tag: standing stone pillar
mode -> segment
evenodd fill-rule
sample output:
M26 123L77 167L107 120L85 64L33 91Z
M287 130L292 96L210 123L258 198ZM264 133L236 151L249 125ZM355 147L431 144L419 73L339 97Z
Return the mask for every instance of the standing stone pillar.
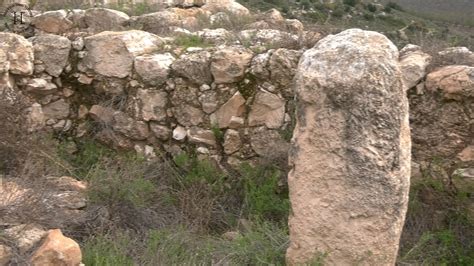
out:
M411 143L408 116L408 104L398 63L398 50L386 37L378 33L351 28L339 34L326 37L313 48L305 52L299 64L296 77L297 109L297 122L290 152L290 163L292 167L288 178L292 211L289 222L291 243L287 251L287 261L289 265L307 264L322 259L326 265L394 265L398 249L400 236L404 222L408 199Z

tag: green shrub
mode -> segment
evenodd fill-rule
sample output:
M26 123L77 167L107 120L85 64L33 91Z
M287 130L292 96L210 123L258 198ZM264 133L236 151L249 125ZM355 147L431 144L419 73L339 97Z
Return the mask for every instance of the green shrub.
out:
M275 168L253 167L243 163L241 171L244 184L244 208L251 217L258 217L277 220L286 220L289 212L289 203L288 194L283 191L280 191L279 184L281 172Z
M129 236L123 234L119 234L111 236L105 236L99 235L91 238L87 240L83 247L83 264L90 266L113 266L118 265L129 266L127 265L134 266L133 259L126 254L129 249L130 243Z
M174 43L179 46L184 48L195 47L207 47L211 45L205 41L200 37L195 35L191 35L181 34L175 38Z
M103 204L112 208L123 205L130 205L134 207L144 207L153 199L156 186L149 180L145 179L145 169L143 166L141 158L131 156L127 158L121 158L105 159L93 167L88 175L89 188L88 191L88 197L91 203L96 204Z
M374 4L370 3L368 5L367 3L366 9L371 12L373 13L377 11L377 8Z
M359 0L343 0L343 3L346 5L352 6L352 7L356 6L359 2Z

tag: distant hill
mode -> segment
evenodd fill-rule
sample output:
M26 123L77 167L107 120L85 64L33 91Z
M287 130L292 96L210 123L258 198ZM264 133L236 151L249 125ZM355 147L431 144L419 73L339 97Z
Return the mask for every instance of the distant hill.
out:
M408 12L417 14L422 15L429 18L438 19L461 23L467 25L474 26L474 0L384 0L381 2L394 2L400 5Z

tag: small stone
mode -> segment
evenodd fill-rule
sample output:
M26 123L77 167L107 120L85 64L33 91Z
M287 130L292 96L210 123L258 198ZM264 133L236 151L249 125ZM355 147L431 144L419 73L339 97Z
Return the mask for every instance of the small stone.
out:
M239 232L235 231L229 231L225 233L221 236L225 239L231 241L233 241L239 238L242 235Z
M83 84L90 85L92 83L93 79L92 77L88 77L88 76L84 74L80 74L78 78L78 82Z
M209 85L205 84L204 84L200 86L200 91L207 91L211 89L211 87Z
M205 147L201 147L203 146L199 147L198 147L196 151L200 154L207 155L211 154L210 153L209 149Z
M239 132L235 130L229 129L225 132L224 138L224 142L223 146L224 148L224 152L227 154L232 154L238 151L242 145L242 143Z
M173 131L173 139L180 141L183 141L186 137L187 133L185 128L181 126L177 126Z
M78 119L82 119L86 118L87 115L89 111L87 107L83 105L80 105L78 109Z

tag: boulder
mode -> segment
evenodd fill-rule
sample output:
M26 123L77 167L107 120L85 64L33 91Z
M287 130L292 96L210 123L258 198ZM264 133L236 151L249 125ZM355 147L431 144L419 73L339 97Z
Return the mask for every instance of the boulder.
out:
M415 47L411 47L412 50L406 52L402 49L400 52L400 66L403 75L403 79L407 89L413 88L425 77L426 73L426 69L430 63L431 59L431 56L421 51L421 49L415 49Z
M65 33L70 30L73 26L73 22L68 19L68 15L66 10L59 10L55 11L49 11L42 13L38 15L33 18L32 23L35 27L35 28L48 33L57 34L61 34Z
M13 242L18 248L21 254L24 254L36 245L47 233L47 232L40 227L36 225L19 225L3 230L4 235L9 239L13 241Z
M180 16L176 13L172 11L167 9L167 10L160 11L152 13L142 15L134 19L134 20L131 24L140 29L149 32L159 35L164 34L170 32L172 27L181 27L181 20Z
M130 17L126 14L120 11L115 10L111 9L101 8L92 8L85 11L83 20L90 31L98 33L104 31L116 31L123 30L126 23L129 21Z
M43 108L43 112L46 119L54 119L58 120L67 118L69 116L70 112L70 105L64 99L60 99L56 101L44 106Z
M135 58L134 64L135 70L145 83L154 86L159 86L165 83L168 77L171 67L171 66L175 59L169 52L164 54L158 54L139 56Z
M145 121L161 121L165 119L167 115L166 112L166 108L168 101L167 97L167 93L163 91L151 90L147 90L139 89L137 95L141 103L140 105L141 111L141 118Z
M35 252L32 256L30 261L32 266L57 265L68 265L75 266L81 264L82 256L81 250L79 244L70 238L64 236L60 229L54 229L49 231L47 236L42 244Z
M33 74L33 64L34 58L33 45L27 40L22 36L12 33L0 32L0 50L2 50L7 59L9 63L9 69L10 73L14 74L23 75L29 75Z
M382 34L358 29L351 29L324 38L313 48L305 52L300 61L295 79L296 85L298 115L289 158L290 171L288 177L292 213L289 220L290 236L290 245L287 251L287 261L289 265L305 264L324 255L324 263L330 265L395 265L400 237L407 207L410 175L411 148L408 105L398 61L399 55L396 46Z
M241 47L226 47L220 50L219 50L213 54L211 62L211 72L214 78L215 83L232 83L240 81L244 77L245 71L249 66L253 56L253 53L249 50L245 48Z
M212 75L210 69L211 58L211 54L207 51L201 51L193 53L183 55L177 60L172 64L172 68L175 73L179 76L183 77L194 83L199 85L206 84L210 84L212 81Z
M264 91L259 91L256 95L249 114L249 126L255 126L264 125L268 128L274 129L279 128L283 125L285 114L285 101L280 97L274 94Z
M205 5L201 7L204 10L208 11L212 13L216 13L222 11L228 12L234 15L241 16L246 16L250 15L250 11L245 7L234 0L207 0Z
M211 119L220 128L225 128L229 126L233 117L243 117L245 110L245 103L246 101L240 93L241 92L236 92L233 96L214 113Z
M82 67L93 70L96 73L108 77L124 78L131 75L134 59L138 56L158 50L163 43L161 38L153 34L147 32L135 30L120 32L111 32L107 31L85 38L85 46L87 51L87 55L83 59L81 63Z
M43 34L32 38L35 59L42 61L45 67L45 71L52 76L57 77L61 74L68 63L69 54L71 49L71 42L68 38L56 35L50 34Z
M446 99L460 100L466 97L474 97L474 67L454 65L455 66L449 66L443 67L427 75L425 85L427 90L435 92L435 91L440 90Z

